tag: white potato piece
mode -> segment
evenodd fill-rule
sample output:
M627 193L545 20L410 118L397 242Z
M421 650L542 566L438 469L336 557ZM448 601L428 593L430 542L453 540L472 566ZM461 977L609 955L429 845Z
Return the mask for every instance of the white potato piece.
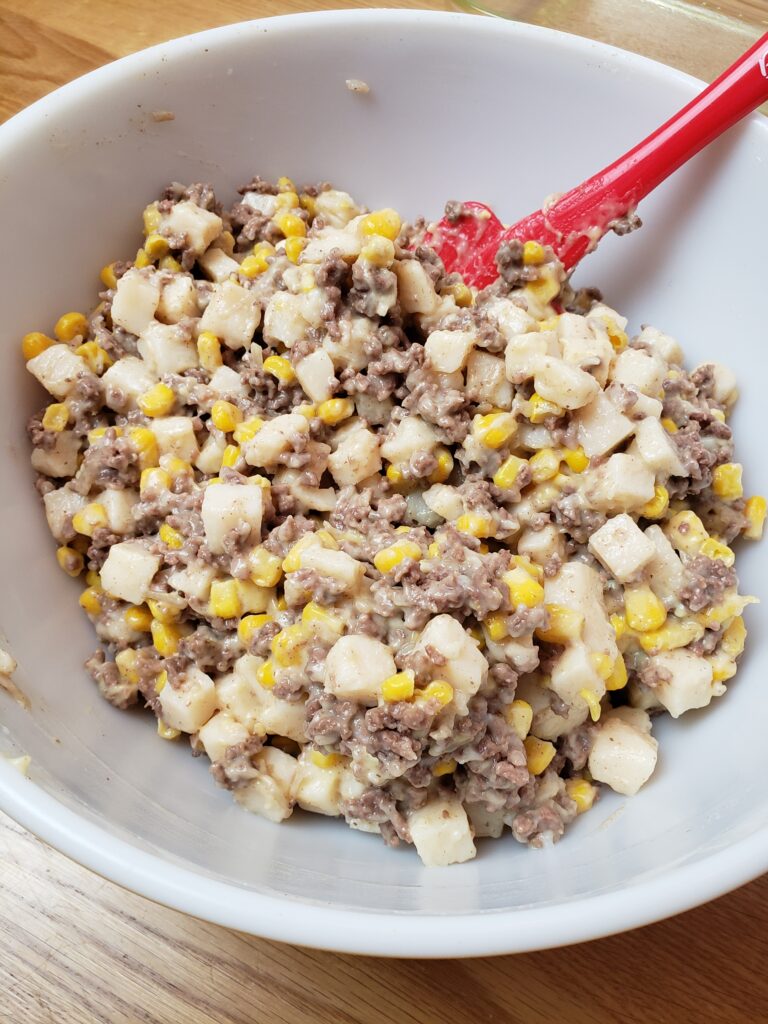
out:
M379 701L383 681L397 671L391 651L385 644L368 636L353 634L341 637L328 652L325 665L324 687L327 692L343 699L357 700L375 706Z
M491 300L483 305L483 313L489 320L497 326L507 341L527 332L537 332L537 322L522 306L518 305L512 299L499 297ZM553 355L558 353L553 351Z
M429 645L446 657L446 662L437 670L440 678L450 683L454 690L454 703L458 714L465 714L469 698L476 693L486 678L488 670L488 662L478 648L477 642L454 617L448 614L441 614L431 619L424 628L416 644L416 649L425 650Z
M37 447L33 449L31 456L32 467L38 472L54 478L69 478L76 474L78 467L78 461L81 439L72 431L63 431L56 434L53 444L50 448Z
M90 375L89 365L66 344L54 344L26 362L26 368L50 394L61 400L66 398L74 388L78 378L83 375Z
M619 354L615 362L612 374L612 379L651 397L657 398L667 371L666 363L658 357L641 349L628 348Z
M506 376L504 359L482 350L474 350L468 355L466 370L466 391L467 397L477 402L487 402L497 408L508 409L512 403L513 392L511 383Z
M536 392L543 398L556 404L565 409L572 410L585 406L600 392L600 387L595 378L585 371L562 360L549 356L542 356L537 361L534 372L534 384Z
M541 360L546 358L556 346L556 336L554 331L547 331L535 332L531 331L511 336L508 341L505 351L505 372L508 380L518 384L534 376Z
M243 378L236 370L227 366L221 366L216 369L211 376L208 386L217 396L231 400L248 396L248 387Z
M340 788L343 770L341 766L320 767L312 762L310 751L303 751L298 758L298 767L294 776L291 790L293 798L299 806L308 811L329 816L338 816L341 812L340 804L341 800Z
M625 583L635 578L657 553L654 544L640 529L632 518L624 512L610 519L589 538L588 546L590 551L619 582Z
M433 798L420 809L410 812L408 822L413 842L422 861L427 867L436 867L465 862L474 858L476 853L472 832L467 814L459 799L453 796Z
M94 501L102 504L106 512L109 528L113 533L120 534L132 533L135 525L133 510L139 499L139 493L129 488L108 488L94 497Z
M264 659L246 653L236 661L232 673L220 678L217 684L218 706L247 727L248 731L282 736L300 743L307 743L304 702L300 701L292 702L280 699L259 683L257 673Z
M680 366L683 361L683 354L682 349L677 340L654 327L646 326L638 336L637 342L643 346L647 346L649 350L667 364Z
M151 373L158 377L167 374L180 374L189 369L198 365L198 354L195 342L184 329L177 325L168 325L153 321L144 330L138 342L138 351Z
M154 268L137 269L132 267L118 281L115 295L113 299L110 313L113 324L124 329L130 333L139 336L153 322L160 300L160 285Z
M715 401L729 408L734 404L738 397L738 389L736 376L730 368L717 362L710 362L706 364L701 364L694 369L701 370L707 367L711 368L713 376L712 395Z
M668 476L684 476L685 472L672 439L658 419L647 417L638 423L635 432L635 438L628 453L638 455L654 474L664 474Z
M214 291L199 323L200 330L210 331L219 337L224 344L234 350L249 346L261 319L261 310L258 298L255 292L244 287L233 280L227 280L214 286Z
M177 570L169 575L168 580L170 586L187 598L201 601L208 600L211 584L217 573L215 568L201 561L193 561L188 564L186 568Z
M159 417L152 420L149 426L155 436L161 456L166 455L174 456L188 462L194 462L199 455L199 448L194 431L192 418L185 416L173 416L171 417Z
M342 441L328 459L328 467L335 481L340 487L354 485L379 471L382 466L378 435L361 425L357 425Z
M565 555L564 538L556 526L550 523L538 530L527 528L520 533L517 546L518 553L527 557L539 565L545 565L555 554L564 559Z
M364 564L342 551L330 549L317 545L306 548L300 555L300 564L302 569L311 569L323 577L329 577L343 584L347 590L355 590L364 575L365 568Z
M438 443L437 435L433 427L419 416L406 416L390 430L381 447L381 455L390 462L396 464L407 462L417 451L431 451Z
M273 467L281 455L293 447L293 441L309 433L309 423L305 417L297 413L290 413L275 417L264 424L254 437L242 445L242 451L246 461L250 465L260 467Z
M551 706L549 687L536 675L529 675L521 680L516 691L516 697L529 703L533 711L531 733L541 739L553 742L581 726L589 716L589 710L584 701L574 704L567 704L564 715L555 714Z
M416 258L396 262L392 268L398 278L398 299L403 313L424 314L430 314L434 312L438 304L438 298L433 285L422 264Z
M239 263L220 248L212 247L198 257L198 264L208 279L217 283L224 281L232 274L239 272Z
M700 657L685 649L676 649L656 655L650 659L655 669L659 670L659 681L654 688L654 693L659 702L674 719L688 711L708 706L713 697L721 696L727 690L723 682L714 682L712 666L704 657Z
M618 313L617 311L603 303L598 303L587 312L587 319L600 321L604 323L611 323L623 331L626 329L628 322L627 318Z
M194 665L190 665L179 679L177 685L172 685L170 681L163 687L158 697L159 701L162 721L171 728L190 734L197 732L209 720L216 710L217 704L216 690L213 679Z
M610 456L607 462L585 475L585 494L594 508L607 513L616 513L640 509L655 496L655 479L653 473L639 456L622 453L618 453Z
M648 565L646 573L648 583L653 592L666 604L675 602L684 584L684 568L682 562L660 526L653 524L645 530L645 535L654 544L654 555Z
M124 600L136 605L142 604L145 600L153 578L158 570L162 559L160 555L151 553L141 540L129 540L112 545L100 572L102 586L107 593L116 598Z
M160 231L166 236L183 235L185 242L185 247L191 249L198 256L202 254L223 230L222 220L218 215L200 207L192 201L185 200L175 204L167 215L162 216Z
M342 228L359 215L361 211L352 197L346 191L334 189L327 189L319 192L316 198L316 211L328 226L336 228Z
M324 349L320 348L311 353L299 362L295 369L298 380L303 390L313 402L324 402L332 396L336 386L335 370L333 362L330 356Z
M439 373L451 373L464 368L477 340L475 335L469 331L451 330L436 330L429 335L425 344L425 353L427 364Z
M353 262L359 256L364 240L351 231L330 226L318 231L310 237L302 255L302 263L321 263L330 256L333 250L337 250L340 257L349 263Z
M635 429L636 424L621 413L605 394L601 391L591 403L577 412L578 440L589 458L606 454L629 437Z
M422 497L427 507L437 514L449 521L455 520L464 513L464 505L462 497L454 487L443 484L435 484L423 492Z
M199 730L198 737L209 759L213 762L222 760L229 748L245 742L249 737L248 729L239 721L225 712L217 712Z
M618 653L614 630L610 624L604 604L602 582L598 573L593 567L582 562L570 561L565 563L555 577L546 579L544 585L546 603L563 605L584 615L583 639L590 651L607 654L614 661Z
M575 641L565 648L554 664L551 672L550 687L566 703L576 707L589 707L580 692L587 689L599 700L604 696L606 690L604 681L597 671L591 652L583 642Z
M55 539L64 545L71 535L71 517L88 503L88 499L64 485L44 494L43 499L46 518L50 530Z
M207 547L215 554L223 553L225 540L228 535L243 524L250 525L250 539L256 544L260 540L263 511L263 499L261 487L247 485L219 483L206 488L201 509Z
M656 765L658 744L644 725L639 727L613 712L605 715L596 734L588 761L589 770L595 780L609 785L615 792L628 796L636 794L652 775ZM648 719L647 713L633 708Z
M564 361L588 371L603 388L607 382L609 370L614 357L614 350L606 331L599 321L590 321L579 315L565 312L558 317L557 334L561 350L561 355Z
M276 747L268 746L254 756L253 762L259 773L257 777L246 785L235 789L233 793L235 800L248 811L258 814L275 823L282 821L289 817L293 809L293 800L291 790L298 763L295 758Z
M163 285L155 314L157 320L165 324L175 324L186 317L198 317L200 313L198 294L194 279L190 274L176 274Z
M101 379L104 386L106 405L115 411L123 412L136 408L137 399L157 382L157 377L143 360L133 356L126 356L116 361L106 370Z

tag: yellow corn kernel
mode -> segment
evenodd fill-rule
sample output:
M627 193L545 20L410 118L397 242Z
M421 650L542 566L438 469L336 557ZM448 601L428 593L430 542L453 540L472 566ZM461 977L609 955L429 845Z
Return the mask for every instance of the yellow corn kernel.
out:
M591 653L590 658L594 667L601 679L605 681L611 676L614 666L613 659L605 652L596 651Z
M438 483L442 483L447 480L453 470L454 462L452 455L448 449L440 447L436 450L435 455L437 462L437 467L429 477L429 482L433 484Z
M242 611L242 606L236 580L232 579L212 581L210 592L210 613L214 616L224 619L229 619L239 617Z
M181 614L181 609L173 604L160 599L148 599L147 603L152 617L162 624L168 625L177 621Z
M158 620L153 618L151 625L151 633L154 646L160 655L164 657L170 657L177 652L181 635L179 627L175 625L163 623Z
M340 634L344 628L343 620L315 602L311 601L302 609L302 622L308 625L315 625L328 630L334 633Z
M135 267L138 269L142 269L152 265L153 262L148 253L141 247L137 252L136 256L133 262Z
M189 462L175 456L163 456L163 467L173 481L193 473L192 467Z
M713 682L717 683L726 681L733 677L737 671L737 666L735 660L720 652L717 652L706 659L712 667L713 677Z
M69 407L64 403L52 403L48 405L42 418L42 425L45 430L56 432L62 432L67 426L69 419Z
M456 770L457 762L453 759L440 761L433 766L432 773L433 777L441 777L452 773Z
M650 519L659 519L663 517L668 510L670 498L667 488L662 485L656 484L654 490L654 497L643 506L640 510L640 515L645 518Z
M180 731L166 724L163 720L158 718L157 723L157 733L160 738L171 741L178 739L181 734Z
M171 480L169 475L165 470L157 467L142 470L140 478L140 493L142 496L170 489Z
M159 530L159 537L163 544L169 548L175 550L180 549L183 545L184 538L180 532L167 523L163 523Z
M243 419L242 413L233 403L223 400L218 400L213 403L211 414L211 419L215 427L225 433L232 432Z
M101 268L99 276L101 281L107 289L115 289L117 286L117 279L114 270L114 264L108 264Z
M528 403L528 418L532 424L541 424L548 418L553 416L558 417L563 415L564 411L560 406L541 397L538 393L534 392Z
M158 230L162 221L162 216L159 211L157 202L153 202L146 207L143 212L143 223L144 233L148 235Z
M395 248L393 242L381 235L375 235L370 237L369 241L362 248L360 254L360 259L378 267L389 267L392 263L395 257Z
M242 618L239 623L237 629L238 637L243 646L247 647L256 632L257 632L266 625L274 621L273 616L266 614L249 614Z
M101 581L100 574L94 570L89 570L86 574L85 578L87 586L99 589L101 588ZM77 542L73 542L74 545ZM79 540L83 538L78 538Z
M508 635L507 622L507 617L502 613L496 613L486 617L483 621L483 624L491 641L498 642Z
M654 654L687 646L690 643L702 637L704 633L704 627L693 619L680 620L673 617L667 619L664 625L659 629L644 633L639 638L639 642L643 650L650 654Z
M560 283L552 273L544 272L538 279L528 283L525 287L526 291L531 295L539 302L544 304L548 303L557 296L561 289Z
M171 412L176 400L176 396L173 390L166 384L160 382L138 397L137 403L141 411L150 418L165 416Z
M551 479L557 475L560 465L560 458L557 452L551 448L543 448L536 452L529 460L532 478L535 483L540 483Z
M534 562L527 556L516 554L511 556L510 565L516 567L523 569L528 575L540 582L544 580L544 571L542 566Z
M446 681L438 679L431 682L423 689L419 695L420 699L437 701L443 708L452 702L454 695L454 688Z
M317 544L317 539L313 533L307 533L302 537L290 548L282 562L282 570L287 573L298 571L300 567L302 553L309 547Z
M169 250L169 244L167 239L155 231L146 237L144 244L144 250L153 261L166 255Z
M395 210L387 208L367 214L361 222L361 230L363 235L381 235L393 241L398 237L401 227L401 219Z
M266 254L260 252L259 254L252 254L244 257L239 266L239 273L249 279L253 279L266 271L269 265Z
M543 773L551 762L555 755L555 747L551 742L542 740L534 736L528 735L523 741L526 753L528 771L533 775L539 775Z
M86 317L81 313L75 312L70 312L62 315L56 323L54 328L54 332L57 338L63 342L70 342L78 336L84 336L87 334L88 324Z
M511 702L505 710L504 716L507 723L521 740L524 740L529 734L533 718L533 709L529 703L520 699L516 699Z
M89 444L94 444L105 437L108 429L114 431L114 436L119 437L123 436L123 429L118 426L109 426L111 427L102 426L90 430L87 435Z
M387 466L386 472L386 476L391 485L395 488L404 484L406 478L401 467L395 464L391 464Z
M201 331L197 339L197 346L198 356L201 367L211 372L221 367L223 363L221 351L221 346L218 338L212 331Z
M758 603L758 599L754 597L739 595L735 593L729 593L722 601L708 609L695 615L695 619L708 629L716 629L736 616L741 615L744 609L751 604Z
M502 447L516 432L517 426L514 416L510 413L498 412L474 417L472 429L474 437L485 446L494 449Z
M285 248L286 257L294 264L298 264L301 255L306 245L306 239L298 236L291 236L286 239Z
M538 321L539 323L539 330L544 331L557 330L560 319L559 315L554 315Z
M276 664L281 667L297 666L302 662L303 650L307 641L311 636L311 632L304 623L296 623L285 628L272 639L271 646L272 654Z
M733 501L743 496L742 475L743 466L737 463L726 463L716 467L713 472L712 489L716 495L726 501Z
M736 616L724 632L719 646L721 651L728 656L735 659L743 653L747 635L746 627L742 616Z
M471 307L474 303L474 296L471 288L462 282L458 282L451 285L448 293L452 295L457 306L461 308L466 308Z
M616 691L624 688L628 681L628 674L623 655L619 653L614 664L611 674L605 681L607 691Z
M589 459L586 455L583 448L580 446L575 449L562 449L561 454L563 459L572 472L576 473L580 473L587 469L589 465Z
M413 672L407 671L403 671L391 676L385 679L381 685L381 690L384 701L388 702L409 701L414 695L415 688Z
M343 758L337 753L333 752L327 753L323 753L317 750L312 750L310 754L311 762L317 767L323 769L330 769L336 767L343 762Z
M584 779L578 778L573 778L566 781L566 792L569 797L576 805L578 815L584 813L593 807L597 791L591 783Z
M509 455L504 461L496 472L493 477L493 483L498 487L502 489L509 489L513 487L522 468L528 464L526 460L513 455Z
M234 442L241 444L253 439L264 424L264 420L259 417L254 417L236 424L233 433Z
M545 606L549 620L547 627L535 630L537 638L547 643L564 644L580 638L584 623L584 615L576 610L557 604L549 604Z
M65 546L60 546L56 552L56 556L59 567L68 575L74 578L80 575L84 567L84 562L82 554L71 547Z
M168 674L166 670L162 670L156 678L154 682L154 688L156 696L160 694L168 683Z
M316 216L316 198L308 194L301 194L300 199L300 205L302 209L306 210L310 217L311 220Z
M317 408L317 417L324 423L328 425L335 425L347 419L352 416L355 410L354 402L350 399L335 398L327 400L319 404Z
M306 234L306 224L302 218L295 214L289 213L282 213L274 218L274 222L278 228L286 238L290 238L294 237L303 238Z
M92 372L97 375L103 374L105 370L111 366L113 361L106 351L94 341L90 341L79 345L75 350L76 354L85 360Z
M440 548L438 542L432 542L428 547L428 552L427 550L428 557L432 559L440 557Z
M668 522L663 529L674 548L688 554L696 554L701 546L708 538L708 534L700 518L693 512L689 510L683 510L676 513Z
M279 192L283 193L286 192L296 192L296 187L292 179L286 176L280 176L277 181L277 185Z
M222 455L222 466L229 468L235 467L238 463L241 457L241 450L239 446L235 445L227 445Z
M40 332L31 332L24 335L22 342L22 352L23 358L27 361L35 357L56 343L53 339Z
M138 450L139 456L139 465L141 469L157 467L159 460L159 451L156 438L154 434L149 428L143 427L138 427L130 430L128 436Z
M183 269L178 260L168 254L160 260L158 265L160 269L175 272L179 272Z
M470 512L459 517L454 524L457 530L469 534L474 537L484 539L493 536L496 528L495 524L491 518L478 513Z
M100 587L94 587L92 586L87 588L80 594L79 601L80 606L91 616L98 616L101 612L101 597L103 593Z
M136 650L128 648L117 653L114 660L121 677L128 682L135 685L140 682L140 676L138 670L138 655Z
M767 505L765 497L757 495L748 499L745 505L744 513L749 525L744 529L743 536L747 539L754 540L758 540L762 537L764 525L766 519Z
M105 527L109 524L105 507L100 503L90 503L73 515L72 520L72 524L77 533L81 534L88 537L92 537L96 529Z
M601 713L601 707L600 700L595 692L588 688L583 688L579 691L579 695L587 705L591 719L594 723L599 720Z
M545 258L545 251L543 246L537 241L533 240L529 240L524 243L523 250L523 263L526 265L537 265L542 263Z
M625 598L624 596L626 620L630 628L642 633L658 630L664 625L667 615L664 605L648 586L643 585L625 589Z
M273 688L275 684L274 667L272 660L267 660L259 667L256 674L257 680L261 686L267 689Z
M374 565L381 573L388 573L406 559L419 560L422 555L421 548L414 542L405 540L400 541L380 550L374 557Z
M150 632L153 619L151 612L146 606L131 606L124 613L124 619L127 625L132 629L138 632Z
M299 198L294 189L289 189L278 194L275 198L275 204L277 212L298 208L299 206Z
M283 383L289 383L295 380L296 375L293 367L289 360L281 356L271 355L264 360L263 366L263 370L270 374Z
M260 587L273 587L279 582L283 574L281 558L262 547L255 547L249 552L247 558L250 580Z
M668 417L663 417L660 421L662 425L667 432L671 434L677 433L679 429L675 421Z
M528 607L536 607L544 602L544 590L540 583L530 577L523 569L517 567L504 574L502 578L507 585L511 603L516 608L521 606Z
M710 559L722 561L727 566L732 566L735 561L735 554L732 549L723 543L711 537L704 541L699 550L700 554Z

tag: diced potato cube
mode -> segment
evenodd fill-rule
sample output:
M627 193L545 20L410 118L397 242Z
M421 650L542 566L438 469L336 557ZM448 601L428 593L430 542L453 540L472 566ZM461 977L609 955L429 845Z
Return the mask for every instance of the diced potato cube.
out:
M113 324L137 336L141 335L153 320L160 301L160 285L154 270L149 268L141 269L134 268L129 270L118 280L116 292L112 304L110 313Z
M46 349L26 363L27 369L50 394L59 399L65 399L73 389L79 376L90 373L87 363L66 344L55 344Z
M335 389L336 383L334 365L330 355L320 347L299 362L296 367L296 374L303 390L313 402L323 402L331 397Z
M587 405L597 394L600 388L595 378L585 371L562 360L548 356L542 356L537 361L534 373L534 384L536 392L543 398L569 410L577 409Z
M160 555L151 553L141 541L133 540L117 543L112 546L100 572L102 586L111 596L124 600L136 605L142 604L145 600L152 580L158 570L162 559Z
M212 678L191 664L185 671L178 685L165 684L159 695L161 718L168 727L187 733L195 733L209 720L216 710L217 704L216 689Z
M350 263L354 261L360 254L363 242L362 237L357 236L354 232L331 226L318 231L310 240L302 253L302 263L320 263L331 255L333 250L337 250L341 258Z
M216 285L210 300L199 323L200 331L210 331L222 340L225 345L234 350L249 346L261 319L261 312L258 297L255 293L232 280L227 280Z
M565 547L562 535L554 524L547 524L539 530L528 528L522 531L518 539L517 550L519 554L526 556L539 565L544 565L555 555L565 558Z
M292 796L299 806L308 811L331 816L338 816L340 812L340 787L342 772L342 766L320 767L313 763L310 752L303 752L298 759L298 767L292 783Z
M614 712L606 715L597 732L588 760L589 770L595 780L607 784L615 791L624 795L634 795L647 781L655 769L657 758L657 742L645 728L639 728Z
M430 451L438 444L438 438L434 428L419 416L405 416L394 428L381 446L381 455L393 464L406 463L417 451Z
M398 298L402 311L407 314L430 314L434 312L438 303L438 298L433 285L422 264L416 259L397 261L392 267L398 279Z
M314 288L312 292L299 294L279 291L272 295L266 307L263 332L266 341L280 343L289 348L304 337L311 328L319 327L322 321L323 292Z
M435 484L423 492L422 497L427 507L440 516L450 521L460 518L464 511L464 504L461 496L455 487L442 484Z
M473 333L466 331L437 330L429 335L425 344L425 353L427 364L439 373L451 373L464 368L477 340Z
M233 792L235 800L248 811L258 814L274 822L280 822L289 817L293 809L291 789L298 762L295 758L276 747L268 746L254 756L253 761L259 772L258 777L242 787L237 787Z
M598 303L590 309L587 315L587 319L614 323L622 332L626 329L628 322L627 318L621 315L615 310L603 303Z
M123 412L136 408L137 399L156 383L157 377L143 360L132 356L126 356L116 361L106 370L101 379L105 390L105 404L114 411Z
M161 455L171 455L188 462L194 462L199 454L199 448L196 438L192 419L186 416L157 417L148 425L157 439L158 447Z
M353 369L360 370L366 366L368 359L366 352L366 344L373 334L374 328L373 322L365 317L353 315L349 320L343 318L339 324L340 334L338 338L326 337L323 342L323 347L330 355L336 367L349 367Z
M200 313L198 294L194 279L190 274L174 274L173 278L163 285L155 315L158 321L165 324L175 324L186 317L198 317Z
M280 699L258 682L258 671L264 660L251 655L243 655L236 661L233 672L218 681L218 701L221 708L246 726L250 732L262 731L270 735L279 735L301 743L307 743L305 707L302 701L293 702Z
M564 313L558 318L557 333L561 348L562 358L567 362L591 373L600 385L604 387L607 381L610 366L614 356L614 350L602 324L597 321L590 321L578 314Z
M225 437L211 434L204 443L199 455L195 461L195 466L202 472L209 475L214 475L218 473L221 468L224 450L227 446L227 442Z
M511 383L506 377L504 360L500 357L481 350L474 350L468 355L466 374L466 396L476 402L487 402L500 409L508 409L511 405L513 394Z
M633 519L624 512L610 519L590 537L588 545L590 551L619 582L625 583L635 578L654 556L656 552L653 542L641 531Z
M384 644L368 636L354 634L341 637L329 651L325 664L324 686L326 691L342 699L357 700L370 705L378 705L383 681L397 671L390 649Z
M326 225L333 228L343 228L354 218L358 216L360 212L352 197L345 191L334 189L329 189L318 192L315 202L316 211Z
M592 402L577 413L578 439L586 454L590 458L603 455L620 444L634 432L636 424L621 413L605 394L600 392Z
M240 397L246 397L248 393L248 387L243 378L237 371L230 367L223 365L214 371L209 382L208 386L217 396L231 400Z
M721 696L727 690L722 682L713 682L713 667L704 657L700 657L685 649L675 649L655 655L650 659L655 669L659 670L659 681L654 688L654 693L658 700L674 719L687 711L707 706L713 697Z
M32 467L38 472L54 478L70 478L77 472L80 447L80 438L72 431L63 431L56 434L53 444L50 448L40 447L33 449L31 456Z
M599 573L592 567L580 561L570 561L565 563L555 577L546 579L544 585L546 603L565 606L584 615L583 639L590 651L607 655L614 660L618 652L615 640L615 634L607 615L604 602L602 584Z
M586 690L591 692L598 701L605 693L605 683L597 671L592 653L584 643L575 642L565 648L562 654L557 659L552 669L550 683L551 688L564 702L578 707L585 706L585 701L580 691Z
M260 467L273 467L281 455L291 449L294 443L309 432L309 423L305 417L297 413L288 413L267 421L251 439L243 443L242 449L246 462L250 465Z
M556 336L554 331L543 331L539 332L526 332L510 337L505 350L505 372L509 381L520 383L534 376L541 360L546 358L552 351L556 344Z
M138 492L128 488L108 488L94 497L94 501L102 504L106 512L109 530L117 534L125 534L133 532L135 525L133 514L133 509L139 499Z
M650 560L647 570L647 577L650 588L664 603L676 600L678 595L684 584L684 567L670 542L660 527L654 524L645 530L645 535L654 544L654 557Z
M504 337L508 341L527 332L536 332L537 328L536 320L523 308L511 299L497 297L485 303L483 307L483 312L499 329ZM555 355L556 351L549 353Z
M639 456L622 453L611 455L608 461L595 470L589 471L586 489L587 497L594 507L607 513L616 513L628 510L639 509L654 497L655 478L653 473Z
M189 369L198 365L198 357L196 345L187 332L177 325L168 325L153 321L144 330L138 342L138 351L150 372L157 376L168 374L180 374Z
M637 341L647 347L665 363L673 365L681 365L683 361L683 352L678 342L672 337L661 332L654 327L649 326L644 328L639 335Z
M552 742L580 727L589 716L589 709L583 700L577 705L566 705L564 714L558 715L552 709L550 689L538 675L528 675L521 679L516 691L516 698L526 701L531 707L534 713L530 732L540 739Z
M315 571L321 576L331 578L343 584L350 591L356 589L364 574L365 565L343 551L328 549L317 545L306 548L300 555L301 568Z
M73 537L74 531L71 525L71 517L88 503L88 499L74 491L66 485L46 493L43 497L46 518L50 530L55 539L63 544Z
M215 554L223 553L226 537L234 530L246 522L251 528L250 538L257 544L260 538L263 509L263 499L261 487L221 483L206 488L201 511L207 546Z
M738 396L738 390L736 376L730 368L717 362L711 362L695 368L699 370L707 366L711 368L713 376L712 395L715 401L729 408L734 404Z
M342 487L356 484L381 470L381 457L378 436L367 428L360 426L348 433L328 459L328 467L336 483Z
M614 365L612 376L614 380L652 397L657 398L667 371L666 363L656 356L640 349L628 348L619 354Z
M211 247L198 258L198 264L208 279L217 283L225 281L231 274L239 272L239 263L220 248Z
M246 727L232 716L224 712L215 713L200 729L198 737L207 755L212 762L220 761L225 755L229 748L245 742L250 735Z
M162 218L161 227L162 233L168 236L180 235L184 237L186 248L191 249L197 256L201 255L223 230L222 219L214 213L200 207L191 201L185 200L174 205L169 213Z
M215 568L200 561L193 561L184 569L177 570L169 575L168 580L171 587L188 598L200 601L206 600L209 594L212 582L217 574Z
M446 658L446 663L439 668L439 676L454 688L454 700L457 713L465 715L469 698L476 693L487 676L488 662L479 649L476 641L452 615L442 614L430 619L417 641L416 648L422 650L432 647Z
M682 476L686 474L673 442L658 419L647 417L637 424L635 432L635 438L629 452L639 456L654 474L659 473L675 476Z
M433 797L423 808L410 812L408 822L413 842L422 861L426 866L434 867L466 862L477 855L466 810L456 796Z

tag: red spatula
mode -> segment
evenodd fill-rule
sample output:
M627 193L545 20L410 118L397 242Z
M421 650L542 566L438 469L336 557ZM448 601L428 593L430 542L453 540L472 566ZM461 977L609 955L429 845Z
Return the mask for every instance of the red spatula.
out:
M499 277L494 257L502 242L535 240L551 247L567 271L571 271L617 221L633 213L638 203L668 176L736 122L768 100L768 32L736 62L681 111L619 159L542 210L537 211L506 228L485 204L474 202L465 203L457 219L442 219L425 239L440 255L448 271L458 271L467 283L483 288Z

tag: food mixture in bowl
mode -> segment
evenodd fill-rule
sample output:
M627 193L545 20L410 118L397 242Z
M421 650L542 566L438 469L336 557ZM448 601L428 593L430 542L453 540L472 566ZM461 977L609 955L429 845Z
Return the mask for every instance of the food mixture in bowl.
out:
M272 186L256 177L229 211L222 209L208 185L172 186L144 210L145 242L133 260L104 267L99 303L90 315L66 312L55 325L56 340L36 332L23 338L28 369L54 398L29 424L33 464L61 569L85 583L79 599L104 646L86 662L102 694L119 709L146 702L165 741L188 734L194 753L208 756L213 776L245 808L279 822L299 806L397 842L412 842L427 865L465 861L475 855L474 838L504 833L535 846L558 838L577 815L590 809L602 784L632 795L651 777L658 757L651 716L707 706L733 675L746 638L731 541L761 536L765 499L744 499L728 421L737 383L726 367L708 362L687 373L678 342L650 326L630 340L625 319L590 292L575 293L551 253L535 242L504 244L498 252L499 281L478 295L450 273L392 209L366 213L346 193L324 186L298 191L287 178Z

